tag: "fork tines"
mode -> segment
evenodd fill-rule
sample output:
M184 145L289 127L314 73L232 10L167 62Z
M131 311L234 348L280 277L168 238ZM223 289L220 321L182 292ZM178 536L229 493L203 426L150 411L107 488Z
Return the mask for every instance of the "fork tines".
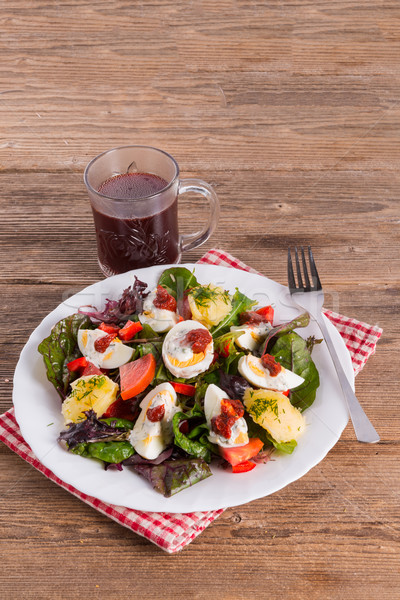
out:
M299 258L299 253L296 246L294 249L297 278L297 286L292 262L292 257L290 247L288 249L288 276L289 288L291 292L300 291L306 292L323 290L319 277L312 252L311 247L308 245L308 257L310 268L308 271L307 263L303 246L300 247L301 257L301 265Z

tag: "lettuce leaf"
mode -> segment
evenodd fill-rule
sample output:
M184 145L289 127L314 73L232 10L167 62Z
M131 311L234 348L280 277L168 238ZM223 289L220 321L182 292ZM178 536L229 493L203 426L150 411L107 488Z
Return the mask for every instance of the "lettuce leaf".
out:
M78 346L77 339L77 333L80 328L91 328L93 327L89 317L81 314L74 314L59 321L53 328L49 336L42 341L38 347L39 354L42 354L47 370L47 378L54 386L63 401L67 395L67 391L70 384L77 376L77 374L68 372L67 364L73 360L81 356Z
M269 350L274 342L273 339L276 337L280 337L288 333L291 333L294 329L299 328L307 327L310 321L310 317L308 313L303 313L289 322L273 327L269 332L263 344L261 355L268 353L270 353Z
M172 268L165 270L161 275L159 279L158 284L162 286L177 300L183 297L184 291L188 289L199 285L194 273L183 267L172 267Z
M194 459L181 459L170 461L165 461L159 465L138 464L131 466L135 471L147 479L156 491L168 498L186 488L187 488L212 475L210 468L206 462L199 457Z
M316 392L320 382L318 371L312 359L305 340L296 333L292 332L278 338L269 353L276 358L284 367L291 370L305 379L301 385L290 391L290 402L301 411L303 411L312 405L316 396Z
M235 294L233 295L232 302L232 309L224 319L217 325L210 330L214 339L223 335L229 332L230 326L239 324L239 314L247 311L255 305L257 302L250 299L236 288Z
M179 430L180 422L190 419L197 418L204 415L203 414L196 404L195 407L188 413L179 412L174 415L173 420L174 443L189 455L197 458L201 458L207 462L211 462L211 455L209 449L199 441L190 438ZM202 433L199 429L198 433Z
M79 313L85 315L98 322L102 321L106 323L119 323L128 320L129 316L142 311L142 301L149 294L145 292L147 287L147 283L141 282L135 275L135 281L133 285L125 289L118 300L114 300L106 299L106 303L104 309L100 311L94 307L87 306L79 308ZM93 310L84 310L92 307Z
M132 423L123 419L111 418L101 420L97 419L96 413L92 410L84 411L87 418L77 423L72 423L68 425L68 429L60 433L58 441L65 441L68 445L68 449L71 450L80 444L91 443L99 441L120 441L129 436L130 429L134 426Z
M130 442L126 440L127 441L92 442L79 444L70 450L71 452L88 458L95 458L108 463L118 464L132 456L136 452Z

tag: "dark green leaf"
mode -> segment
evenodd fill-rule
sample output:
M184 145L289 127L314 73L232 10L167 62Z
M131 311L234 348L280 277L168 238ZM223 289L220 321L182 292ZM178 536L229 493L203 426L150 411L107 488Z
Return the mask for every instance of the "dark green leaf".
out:
M250 299L242 293L237 289L232 299L232 309L228 314L218 325L214 327L211 331L213 338L219 337L229 332L230 326L239 324L239 314L247 311L254 306L256 302Z
M113 417L107 417L109 418L104 418L98 419L102 422L104 422L114 427L120 428L124 428L133 429L134 424L132 421L125 419Z
M142 344L138 344L138 352L140 357L148 354L152 354L155 358L157 363L161 360L162 356L162 341L155 341L153 342L149 341Z
M302 411L311 406L315 399L317 389L319 386L319 374L308 350L306 341L296 333L292 332L277 339L270 352L276 359L280 363L286 368L303 377L305 381L300 386L290 391L290 400L293 405Z
M201 458L195 459L184 459L165 461L159 465L153 465L141 464L133 465L134 470L146 478L151 484L155 490L166 497L170 497L186 488L187 488L212 475L211 471L207 463Z
M174 443L188 454L197 458L201 458L208 462L212 461L208 448L203 445L199 441L191 440L178 429L181 422L186 420L192 417L187 413L179 412L174 415L173 420ZM195 404L195 409L198 409Z
M313 349L315 345L321 344L323 341L323 339L319 339L315 338L315 336L311 335L313 336L309 336L306 340L306 344L308 351L312 354Z
M282 324L272 328L269 332L267 337L263 345L263 348L261 354L262 355L267 353L274 342L273 338L281 336L291 332L297 328L302 328L308 326L310 321L310 317L308 313L304 313L287 323Z
M194 274L184 267L173 267L166 270L161 274L158 284L162 286L176 299L182 298L183 292L187 289L199 285Z
M111 441L107 442L102 442L82 443L74 447L71 451L75 454L90 458L96 458L108 463L119 463L133 455L135 451L133 447L129 441Z
M43 356L47 371L47 378L53 384L61 398L65 399L69 385L77 376L77 374L71 374L66 367L68 363L82 355L78 348L77 339L77 333L80 328L93 328L90 318L81 314L74 314L59 321L53 328L49 336L42 341L38 346L38 350Z
M160 334L154 331L150 325L146 323L142 324L143 329L137 334L137 337L139 337L142 339L150 340L153 338L159 338Z

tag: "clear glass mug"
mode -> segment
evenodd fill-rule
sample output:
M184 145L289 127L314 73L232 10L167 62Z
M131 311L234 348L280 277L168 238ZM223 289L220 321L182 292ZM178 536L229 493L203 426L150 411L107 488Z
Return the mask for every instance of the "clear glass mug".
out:
M179 167L174 158L162 150L145 146L125 146L106 151L93 159L87 166L84 173L84 179L89 195L95 224L99 265L105 275L109 276L138 268L159 264L178 263L181 257L181 253L201 245L211 236L218 222L219 206L217 195L207 183L198 179L179 179ZM110 197L98 191L104 182L112 177L127 173L152 174L164 179L166 184L159 192L133 199ZM209 203L209 219L203 230L187 235L180 235L178 225L178 197L185 192L195 192L205 197Z

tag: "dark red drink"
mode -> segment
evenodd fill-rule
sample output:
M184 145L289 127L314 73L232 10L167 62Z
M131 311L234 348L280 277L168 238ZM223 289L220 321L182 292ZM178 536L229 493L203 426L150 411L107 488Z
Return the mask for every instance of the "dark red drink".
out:
M165 194L156 195L168 185L165 179L149 173L126 173L109 178L100 185L98 193L121 201L121 216L114 216L92 205L96 229L99 261L104 271L109 275L156 264L164 264L177 262L180 255L177 216L177 201L176 192L172 197L169 193L167 202ZM132 199L132 206L128 201Z

